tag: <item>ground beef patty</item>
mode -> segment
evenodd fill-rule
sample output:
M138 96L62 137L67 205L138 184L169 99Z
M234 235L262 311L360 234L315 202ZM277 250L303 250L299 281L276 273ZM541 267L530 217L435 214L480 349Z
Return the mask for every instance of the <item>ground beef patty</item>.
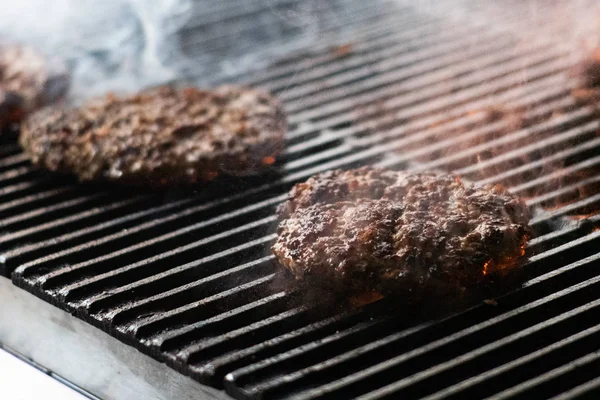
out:
M282 150L286 121L281 103L266 92L242 87L224 86L210 91L193 88L179 89L168 87L159 87L126 97L107 96L101 99L96 99L79 108L47 108L31 116L24 125L21 140L22 146L34 163L55 171L74 173L83 181L106 179L125 183L158 186L187 184L214 179L218 175L246 175L254 173L273 163L277 154Z
M575 78L578 89L596 90L600 89L600 47L593 50L590 55L572 68L570 72L571 76Z
M525 203L499 186L476 187L462 183L457 177L405 173L366 167L349 171L336 170L317 175L294 187L287 202L280 207L282 218L278 230L278 238L272 249L280 264L298 279L351 292L370 290L382 293L408 293L420 288L434 288L438 290L455 292L476 284L487 274L512 267L523 253L529 233L529 213Z
M66 94L69 84L69 76L65 65L61 62L45 58L32 49L21 45L4 43L0 43L0 130L11 124L20 122L26 114L41 106L58 100Z

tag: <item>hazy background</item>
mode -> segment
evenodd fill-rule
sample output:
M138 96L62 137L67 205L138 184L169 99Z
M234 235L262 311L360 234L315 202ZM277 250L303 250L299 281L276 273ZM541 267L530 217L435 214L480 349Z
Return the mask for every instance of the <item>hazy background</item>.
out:
M129 91L183 77L189 78L200 84L208 84L263 67L278 58L293 52L306 50L318 45L323 35L345 41L352 36L345 24L346 19L360 17L364 4L361 0L171 0L20 0L4 7L0 17L0 35L5 39L12 39L31 44L47 54L59 57L67 61L73 73L72 95L76 98L87 97L110 90ZM391 2L378 0L383 6Z

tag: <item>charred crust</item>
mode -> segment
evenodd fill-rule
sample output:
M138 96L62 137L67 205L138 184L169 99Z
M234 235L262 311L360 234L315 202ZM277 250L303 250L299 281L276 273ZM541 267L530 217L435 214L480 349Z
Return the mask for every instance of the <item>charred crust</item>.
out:
M47 108L32 115L25 123L21 137L21 145L34 163L53 171L75 174L83 181L106 180L136 185L163 186L183 185L212 180L219 175L249 175L265 169L264 157L275 157L282 151L287 118L279 101L264 91L242 87L224 86L210 91L193 88L177 89L165 86L151 89L131 96L119 97L112 95L92 100L80 108Z
M40 107L63 98L67 91L69 84L69 76L65 65L56 60L50 60L28 47L16 44L0 43L0 129L5 129L8 125L21 122L27 114Z
M455 177L405 173L366 167L349 171L336 170L316 175L293 188L287 201L280 209L282 219L278 229L278 237L272 249L280 264L298 280L353 293L366 290L384 293L425 293L432 289L458 294L467 288L478 284L486 274L507 271L514 267L521 256L530 233L528 225L530 215L526 204L499 185L480 187L465 184Z

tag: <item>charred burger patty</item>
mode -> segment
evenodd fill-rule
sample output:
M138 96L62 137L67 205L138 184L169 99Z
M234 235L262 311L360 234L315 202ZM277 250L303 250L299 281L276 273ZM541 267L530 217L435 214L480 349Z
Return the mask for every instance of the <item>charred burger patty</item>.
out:
M522 254L529 234L529 213L525 203L499 186L477 187L465 184L455 177L405 173L366 167L348 171L337 170L319 174L293 188L287 202L280 207L281 221L278 230L278 237L272 249L280 264L298 279L345 291L358 292L370 290L386 293L401 293L425 287L454 292L478 283L484 275L513 266Z
M177 89L169 87L159 87L126 97L109 96L94 100L79 108L47 108L31 116L24 125L21 137L21 145L34 163L45 167L50 170L75 174L83 181L105 179L126 183L156 186L179 185L214 179L218 175L245 175L254 173L273 163L275 157L283 147L283 139L286 128L286 118L279 101L266 92L242 87L224 86L210 91L200 90L195 88Z
M41 106L59 99L65 95L69 85L69 76L65 65L57 60L49 60L28 47L15 44L2 43L0 47L0 130L10 124L20 122L26 114Z

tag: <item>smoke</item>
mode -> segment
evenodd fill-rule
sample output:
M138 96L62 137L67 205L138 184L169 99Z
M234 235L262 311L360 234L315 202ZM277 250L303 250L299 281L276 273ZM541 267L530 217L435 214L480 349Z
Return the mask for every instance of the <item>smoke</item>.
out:
M422 170L437 168L453 172L468 180L483 184L501 183L523 198L534 209L536 222L547 220L549 216L570 216L576 221L598 213L599 209L592 197L599 193L600 164L597 157L600 133L595 122L600 115L600 91L597 86L600 60L600 2L593 0L524 1L480 2L476 0L395 0L403 6L414 5L420 12L444 19L444 23L478 25L504 39L510 38L513 43L509 50L491 54L505 54L492 65L485 65L465 71L456 81L448 79L449 87L470 90L469 86L461 87L465 79L504 64L508 84L497 85L505 78L494 76L480 86L488 91L483 98L475 98L462 106L461 95L448 91L446 99L456 97L456 106L449 111L441 110L438 115L431 113L426 116L434 123L425 126L418 114L405 122L403 132L409 132L416 127L422 128L400 148L404 158L414 151L415 169ZM368 119L377 122L382 116L394 114L398 111L384 102L378 107L386 113L369 110ZM473 46L469 38L463 38L466 47ZM551 55L561 62L542 58ZM410 108L402 110L403 115L410 115ZM467 111L461 115L461 107L467 107ZM571 207L568 213L563 211L566 205ZM441 86L447 83L441 80L436 84ZM584 114L582 104L589 111Z
M249 72L260 70L290 55L294 57L322 48L325 44L344 44L352 40L354 27L349 22L358 18L368 18L371 13L382 12L373 7L368 7L360 0L303 0L299 1L261 0L252 3L241 0L233 0L228 3L239 8L238 12L245 15L241 17L229 18L221 22L208 22L181 37L183 52L194 61L196 71L203 69L209 73L194 74L194 81L202 86L215 81L234 80ZM209 4L211 0L200 0L197 4Z
M110 91L125 92L176 80L186 80L202 85L236 79L249 71L261 69L281 57L318 46L325 36L331 41L346 40L350 37L346 22L349 16L362 15L362 1L327 0L285 1L273 0L215 2L211 0L21 0L6 5L0 15L0 36L5 39L18 41L32 46L47 55L59 57L67 62L72 71L71 99L78 100Z
M173 50L177 48L169 34L182 26L186 19L185 15L190 6L190 0L52 0L20 0L4 7L0 17L0 35L5 38L29 44L47 55L59 57L66 61L72 70L73 85L71 94L76 98L85 97L111 90L129 90L165 81L174 77L181 65L166 62L168 56L173 60Z

